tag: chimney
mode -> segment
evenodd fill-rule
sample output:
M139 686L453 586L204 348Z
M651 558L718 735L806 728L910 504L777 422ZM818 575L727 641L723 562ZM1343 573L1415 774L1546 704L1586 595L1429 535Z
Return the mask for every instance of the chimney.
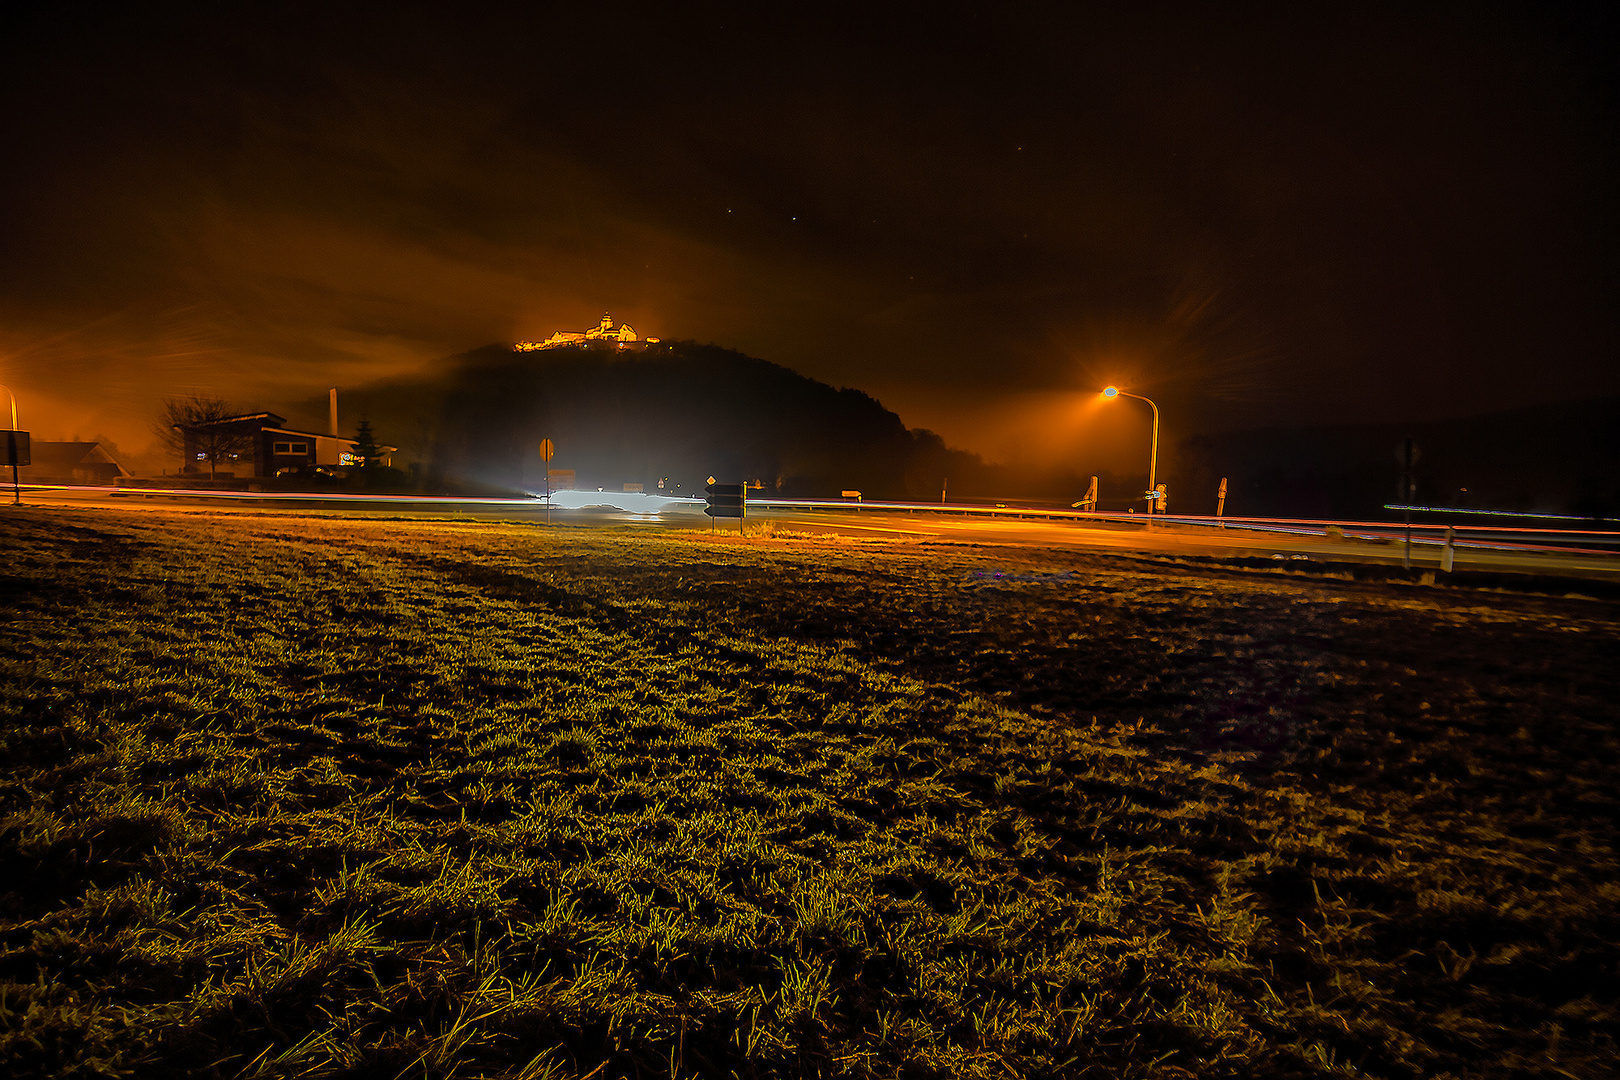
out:
M339 433L338 424L337 388L332 388L329 392L329 409L330 431L331 436L338 437Z

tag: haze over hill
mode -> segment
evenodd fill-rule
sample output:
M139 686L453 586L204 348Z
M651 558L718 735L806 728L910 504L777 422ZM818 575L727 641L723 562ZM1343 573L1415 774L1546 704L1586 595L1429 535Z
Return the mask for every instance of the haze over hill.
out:
M380 437L399 447L425 479L537 490L545 483L537 445L547 437L557 446L552 468L574 470L580 487L618 487L626 482L690 493L701 488L707 477L757 482L774 495L824 496L855 488L869 497L937 500L947 480L953 495L987 495L1067 490L1085 483L1073 474L1019 475L947 446L932 432L908 429L897 415L860 390L835 388L772 363L714 345L674 342L632 347L568 346L525 352L494 344L451 358L442 375L391 379L344 395L345 417L367 416ZM323 402L310 400L303 410L318 416Z

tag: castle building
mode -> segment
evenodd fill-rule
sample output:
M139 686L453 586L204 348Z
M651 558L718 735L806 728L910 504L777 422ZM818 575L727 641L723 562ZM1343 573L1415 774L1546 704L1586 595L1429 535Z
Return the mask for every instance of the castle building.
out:
M565 346L598 343L614 345L621 347L634 343L650 344L659 342L659 338L649 337L642 341L629 324L621 324L615 328L610 314L604 313L599 325L581 333L558 331L543 341L524 341L515 343L514 351L523 352Z

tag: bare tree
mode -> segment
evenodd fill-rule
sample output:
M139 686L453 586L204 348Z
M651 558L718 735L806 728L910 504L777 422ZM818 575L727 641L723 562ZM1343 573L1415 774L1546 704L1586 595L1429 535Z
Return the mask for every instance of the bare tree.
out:
M238 414L234 407L222 398L194 395L184 398L167 399L154 427L162 443L181 457L185 467L190 468L196 460L207 459L211 480L215 478L217 464L253 449L253 432L247 427L229 423Z

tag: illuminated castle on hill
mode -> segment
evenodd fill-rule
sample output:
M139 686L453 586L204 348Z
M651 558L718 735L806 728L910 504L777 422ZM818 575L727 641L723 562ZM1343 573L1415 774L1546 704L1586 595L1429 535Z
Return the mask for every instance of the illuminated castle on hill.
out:
M572 345L579 345L595 343L612 344L622 347L633 343L646 344L656 343L661 339L654 337L639 339L632 327L625 323L614 327L610 314L604 313L599 325L581 333L558 331L543 341L526 341L514 343L514 351L523 352Z

